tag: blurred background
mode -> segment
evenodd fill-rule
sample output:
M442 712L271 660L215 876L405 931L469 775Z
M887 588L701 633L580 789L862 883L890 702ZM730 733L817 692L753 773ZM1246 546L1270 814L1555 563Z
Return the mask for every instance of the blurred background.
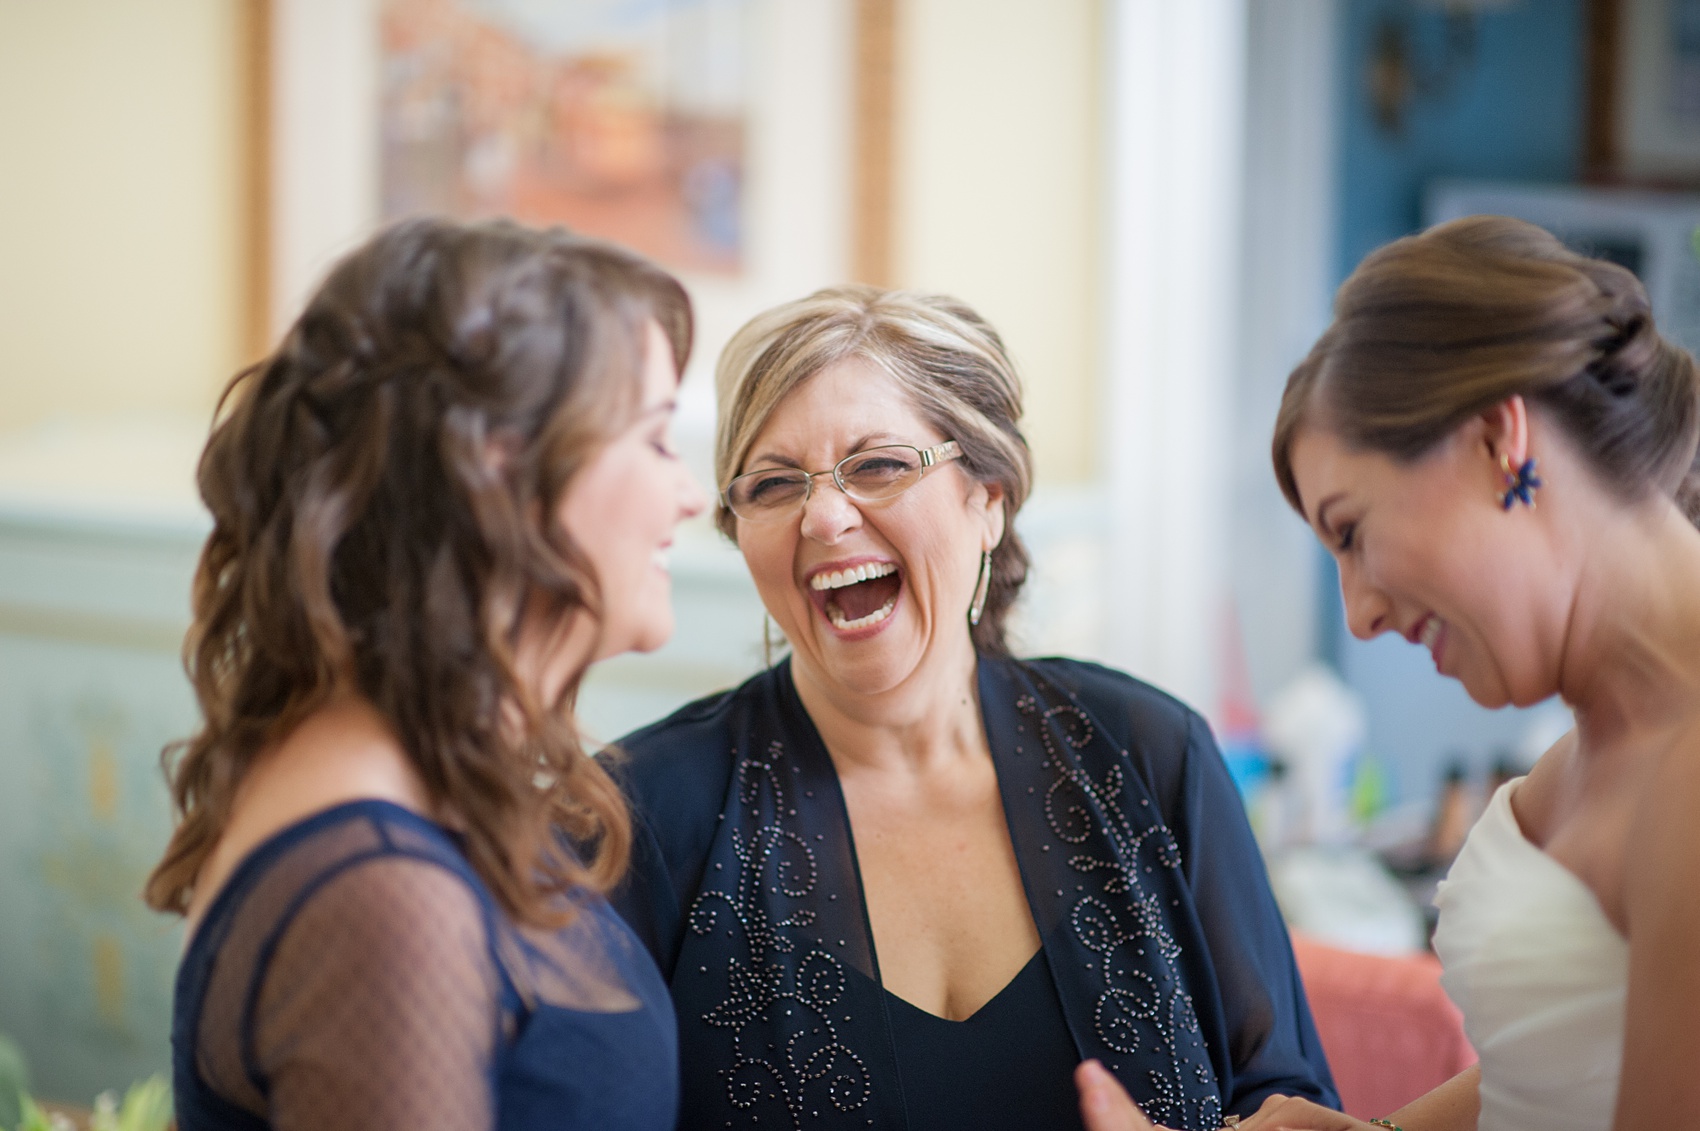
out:
M1023 650L1101 659L1197 705L1217 727L1294 922L1341 945L1379 952L1421 951L1423 894L1491 780L1521 771L1569 722L1562 705L1488 714L1400 639L1358 643L1345 632L1333 568L1272 483L1267 442L1285 376L1327 322L1331 292L1367 250L1443 217L1484 210L1524 215L1643 274L1667 330L1700 343L1699 201L1682 190L1700 182L1700 2L1668 0L0 0L0 1030L20 1044L41 1093L75 1100L164 1068L178 925L145 912L136 894L170 827L157 756L197 718L177 654L203 518L191 470L224 382L270 347L328 264L389 218L425 211L560 223L629 243L678 271L694 295L701 331L684 387L678 440L703 482L710 480L713 360L730 333L759 309L844 279L958 294L1002 330L1024 374L1039 487L1019 522L1037 563L1016 631ZM761 611L738 557L701 522L682 538L674 562L679 634L663 652L599 668L580 698L587 729L606 741L762 664Z

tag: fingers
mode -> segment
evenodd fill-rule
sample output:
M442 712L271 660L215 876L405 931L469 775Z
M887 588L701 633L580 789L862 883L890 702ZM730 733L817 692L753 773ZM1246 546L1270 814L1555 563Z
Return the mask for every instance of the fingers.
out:
M1375 1131L1361 1121L1301 1098L1272 1095L1265 1100L1256 1113L1239 1123L1239 1131Z
M1148 1120L1115 1077L1095 1059L1079 1064L1075 1074L1083 1123L1087 1131L1166 1131ZM1270 1095L1256 1112L1237 1124L1238 1131L1376 1131L1361 1121L1298 1097Z
M1279 1094L1272 1094L1266 1098L1257 1111L1245 1119L1238 1125L1239 1131L1280 1131L1279 1126L1271 1121L1276 1113L1287 1103L1289 1097Z
M1082 1119L1087 1131L1156 1131L1152 1123L1146 1118L1115 1077L1096 1060L1087 1060L1079 1065L1074 1076L1079 1093Z

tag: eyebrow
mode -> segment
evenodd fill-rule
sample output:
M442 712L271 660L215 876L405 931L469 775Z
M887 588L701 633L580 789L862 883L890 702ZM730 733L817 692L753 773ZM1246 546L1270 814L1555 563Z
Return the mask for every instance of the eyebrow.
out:
M663 415L671 415L676 411L677 403L675 399L668 399L667 401L650 406L639 413L639 422L646 421L652 417Z
M1316 514L1316 525L1330 538L1334 538L1334 532L1326 517L1326 513L1330 506L1344 497L1343 491L1330 496L1319 505Z
M764 462L778 465L783 467L801 469L802 465L790 457L770 452L766 452L751 457L745 461L745 468ZM873 440L882 440L888 442L901 442L895 433L877 431L862 435L851 444L847 456L865 450Z

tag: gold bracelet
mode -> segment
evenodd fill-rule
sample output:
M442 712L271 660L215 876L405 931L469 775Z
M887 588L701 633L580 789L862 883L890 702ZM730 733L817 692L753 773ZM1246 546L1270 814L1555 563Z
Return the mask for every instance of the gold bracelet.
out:
M1367 1121L1372 1125L1390 1129L1390 1131L1402 1131L1404 1130L1387 1119L1377 1118Z

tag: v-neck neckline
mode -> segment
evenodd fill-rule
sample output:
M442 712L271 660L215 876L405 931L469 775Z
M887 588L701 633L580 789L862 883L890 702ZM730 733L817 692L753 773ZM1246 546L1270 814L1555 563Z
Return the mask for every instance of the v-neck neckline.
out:
M854 831L836 764L797 690L789 657L780 664L782 694L800 722L803 736L812 747L811 754L819 758L827 773L846 840L860 918L871 969L869 973L875 983L892 998L931 1017L940 1017L910 1002L886 988L881 971L878 945L872 927L866 888ZM1037 914L1032 886L1016 840L1016 829L1011 820L1009 788L994 729L988 718L988 682L990 674L987 658L977 655L975 676L979 718L998 788L999 806L1015 858L1023 896L1039 946L994 995L985 1002L970 1017L976 1016L1013 984L1035 961L1044 958L1046 931Z
M1028 983L1042 972L1048 978L1049 972L1042 943L1023 965L995 994L980 1005L970 1016L960 1019L949 1018L934 1013L904 998L890 989L882 986L883 992L899 1010L914 1013L925 1019L924 1024L936 1024L940 1026L961 1026L974 1025L983 1026L1003 1012L1002 1007L1006 1002L1028 988Z

